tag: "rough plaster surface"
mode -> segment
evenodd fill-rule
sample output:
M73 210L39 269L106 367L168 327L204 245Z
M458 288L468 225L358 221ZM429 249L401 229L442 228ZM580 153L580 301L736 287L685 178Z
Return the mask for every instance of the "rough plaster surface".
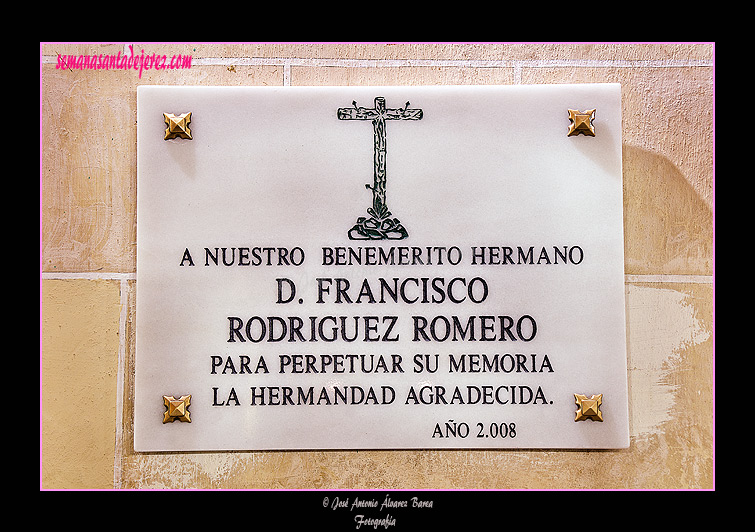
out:
M120 306L118 283L110 281L77 281L49 280L42 283L41 425L42 433L41 447L42 485L47 488L106 488L112 485L113 460L115 449L115 427L118 338L118 325Z

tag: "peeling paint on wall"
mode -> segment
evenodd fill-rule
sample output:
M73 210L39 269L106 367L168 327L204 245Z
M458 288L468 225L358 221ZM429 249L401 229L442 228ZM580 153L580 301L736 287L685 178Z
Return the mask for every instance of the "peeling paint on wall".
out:
M671 375L683 365L682 352L709 339L711 334L698 317L689 295L682 291L651 286L638 286L628 285L627 289L628 365L630 396L630 434L638 438L645 438L659 431L664 423L671 420L679 385Z

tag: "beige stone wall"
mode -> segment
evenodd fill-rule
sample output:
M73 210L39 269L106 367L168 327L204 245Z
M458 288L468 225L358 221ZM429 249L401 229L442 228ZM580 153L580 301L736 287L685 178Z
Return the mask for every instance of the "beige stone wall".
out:
M41 45L41 489L123 488L301 488L346 489L373 488L492 489L523 488L710 489L714 488L713 375L714 354L713 291L713 146L714 44L292 44L132 44L135 54L192 55L191 69L153 71L56 69L58 54L131 53L127 44L46 44ZM524 451L464 450L200 453L143 454L132 451L136 241L136 87L141 84L180 85L394 85L585 83L618 82L622 84L625 262L631 447L620 451Z

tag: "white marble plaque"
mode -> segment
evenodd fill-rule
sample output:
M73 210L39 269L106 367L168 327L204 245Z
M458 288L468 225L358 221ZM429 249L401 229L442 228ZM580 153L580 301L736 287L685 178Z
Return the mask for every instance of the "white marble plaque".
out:
M620 86L613 84L453 87L138 87L138 200L134 443L136 451L471 448L621 448L629 445L624 292ZM173 125L163 114L176 115Z

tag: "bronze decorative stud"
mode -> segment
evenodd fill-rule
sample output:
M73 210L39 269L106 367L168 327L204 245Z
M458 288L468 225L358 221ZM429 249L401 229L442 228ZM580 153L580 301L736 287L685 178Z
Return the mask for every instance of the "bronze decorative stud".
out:
M596 109L593 109L582 112L576 110L568 109L569 117L571 122L567 136L574 136L581 134L588 136L595 136L595 131L592 122L595 117L595 113Z
M172 396L163 396L164 404L167 410L164 415L163 423L173 422L173 421L178 420L182 422L191 422L190 413L188 409L191 399L191 395L184 395L177 399Z
M600 410L600 407L602 403L602 394L593 395L588 399L586 395L578 394L574 394L575 401L579 408L577 409L576 414L575 421L581 421L589 419L593 421L603 421L602 414Z
M163 113L165 123L168 127L166 128L164 140L167 140L177 138L192 140L192 133L189 127L189 124L191 120L191 112L178 115Z

